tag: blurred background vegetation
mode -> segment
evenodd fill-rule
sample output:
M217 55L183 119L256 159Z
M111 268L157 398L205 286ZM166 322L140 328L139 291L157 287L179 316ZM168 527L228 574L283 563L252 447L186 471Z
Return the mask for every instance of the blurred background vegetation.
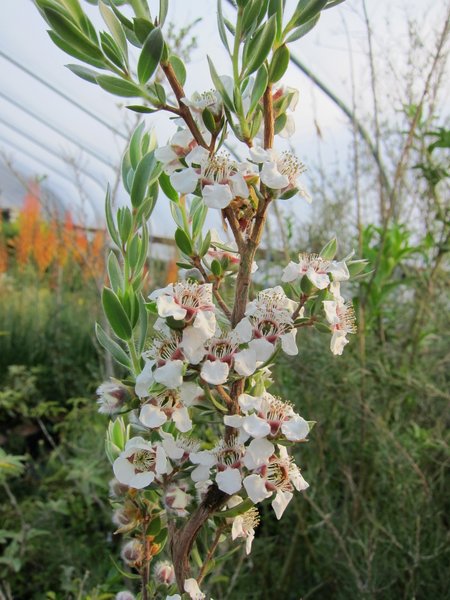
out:
M449 329L449 129L435 108L446 63L443 49L448 26L440 38L437 33L436 54L429 56L418 80L413 59L400 91L403 108L391 122L374 92L374 113L370 114L372 148L360 138L357 126L358 105L355 98L350 126L353 135L346 172L331 172L318 161L310 176L314 204L308 223L299 228L288 206L274 205L265 257L260 266L260 284L268 283L287 258L301 250L316 251L335 234L342 242L340 256L354 248L358 256L369 260L371 272L353 284L351 292L358 312L359 331L340 358L328 351L329 337L312 331L301 335L299 358L283 358L276 371L276 392L293 402L302 416L319 422L297 458L311 489L295 498L280 523L267 506L249 560L240 549L231 562L219 563L210 590L216 600L382 599L448 598L448 473ZM121 544L114 534L107 486L112 473L103 452L105 418L97 413L95 389L114 369L95 341L94 322L100 319L99 293L104 277L105 232L76 228L68 214L63 221L46 214L36 183L31 183L21 211L15 223L3 222L0 232L0 551L0 599L108 599L123 587L123 577L115 567ZM174 279L174 261L168 264L149 257L150 288ZM410 57L422 49L414 29ZM283 249L270 247L272 239L283 240ZM420 93L411 92L414 77ZM381 160L380 139L387 150Z

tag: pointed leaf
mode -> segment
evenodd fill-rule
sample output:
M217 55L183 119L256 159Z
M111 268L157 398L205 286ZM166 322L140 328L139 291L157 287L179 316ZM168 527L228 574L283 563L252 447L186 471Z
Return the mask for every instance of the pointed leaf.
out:
M157 27L151 31L144 43L138 62L137 68L138 78L141 83L146 83L154 73L158 65L162 55L164 43L163 37L160 28Z
M105 314L115 334L120 338L124 340L129 340L132 335L132 330L130 321L117 295L109 288L104 288L102 295L102 303Z

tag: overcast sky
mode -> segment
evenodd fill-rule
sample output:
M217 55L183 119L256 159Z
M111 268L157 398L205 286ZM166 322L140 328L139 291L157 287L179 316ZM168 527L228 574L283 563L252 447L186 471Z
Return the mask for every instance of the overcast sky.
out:
M121 100L76 77L65 68L64 64L75 61L55 47L46 33L46 25L30 0L0 0L2 15L0 25L0 147L26 175L47 175L49 184L75 213L82 206L89 225L101 224L105 184L113 183L114 173L113 166L119 163L124 144L122 138L13 64L12 59L96 115L116 130L123 132L134 123L134 115L120 106ZM347 103L351 104L349 39L359 100L369 110L371 101L366 56L366 38L360 0L348 0L344 4L325 12L315 30L308 36L292 44L291 50ZM348 139L348 123L345 116L292 65L285 76L286 84L300 89L300 101L296 114L297 132L291 141L299 158L307 164L316 160L318 143L326 161L337 160ZM214 0L171 0L169 18L178 29L201 17L201 22L192 30L198 39L198 47L192 54L186 92L202 91L211 87L205 56L211 55L220 74L229 72L226 57L216 32L216 4ZM394 38L401 59L402 48L408 44L406 13L422 21L425 34L437 26L444 2L437 0L366 0L374 34L375 52L383 52L383 42L388 34ZM164 144L171 133L171 125L164 114L147 118L148 126L155 126L160 144ZM159 233L170 233L172 228L166 205L162 201L154 213ZM85 195L82 202L74 184L74 171L65 160L72 159L78 167ZM86 5L94 23L105 29L95 7ZM232 18L233 11L224 0L226 13ZM323 141L318 140L316 124L320 127ZM127 202L125 196L121 193L119 203ZM287 4L291 9L296 3L288 0Z

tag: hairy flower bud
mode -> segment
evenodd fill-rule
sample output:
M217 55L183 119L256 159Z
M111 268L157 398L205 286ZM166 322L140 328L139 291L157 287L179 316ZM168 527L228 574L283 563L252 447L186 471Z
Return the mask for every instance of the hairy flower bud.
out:
M115 600L135 600L135 596L130 592L126 590L125 590L118 592L115 597Z
M128 566L133 567L138 566L142 563L144 556L144 549L141 543L137 540L131 540L122 547L121 553L121 558Z
M118 413L124 406L126 402L130 397L129 390L126 386L122 385L119 381L112 380L103 383L98 387L96 392L99 397L97 401L99 407L98 412L102 414L112 415Z
M154 575L156 582L162 584L171 585L175 580L175 572L173 564L168 561L160 561L155 564L154 571Z

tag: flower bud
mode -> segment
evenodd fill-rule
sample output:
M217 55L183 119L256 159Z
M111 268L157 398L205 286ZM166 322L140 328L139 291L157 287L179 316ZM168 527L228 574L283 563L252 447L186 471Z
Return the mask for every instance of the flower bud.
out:
M110 480L109 485L109 495L116 498L124 496L127 492L129 488L127 485L122 484L115 478L114 478Z
M103 383L98 387L96 392L99 397L97 402L99 406L98 412L102 414L112 415L118 413L124 406L130 396L128 388L116 380L112 380Z
M139 541L135 540L131 540L123 546L121 552L121 558L128 566L133 567L138 566L142 563L144 556L144 549L142 545Z
M115 600L135 600L135 596L130 592L126 590L116 593Z
M174 583L175 579L175 573L174 569L173 564L168 561L160 561L155 564L154 570L154 574L155 578L158 583L163 584L170 585Z

